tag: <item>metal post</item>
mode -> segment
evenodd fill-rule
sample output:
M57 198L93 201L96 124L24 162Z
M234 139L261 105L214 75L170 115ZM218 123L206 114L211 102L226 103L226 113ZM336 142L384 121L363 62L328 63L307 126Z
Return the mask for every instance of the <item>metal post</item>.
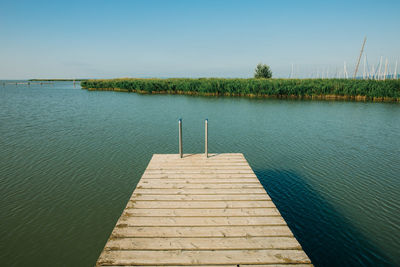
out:
M182 140L182 119L180 119L178 120L179 128L179 150L180 158L183 158Z
M208 119L206 119L205 122L205 155L207 159L208 157Z

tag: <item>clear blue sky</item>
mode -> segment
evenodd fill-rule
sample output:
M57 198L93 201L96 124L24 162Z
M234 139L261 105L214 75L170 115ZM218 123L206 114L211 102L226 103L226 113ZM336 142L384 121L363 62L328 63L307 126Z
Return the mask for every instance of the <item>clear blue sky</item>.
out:
M183 1L153 0L131 1L14 1L0 0L0 79L58 78L159 77L251 77L255 66L259 61L270 65L275 77L288 77L293 62L296 75L305 77L316 71L327 71L331 74L337 68L342 69L345 60L350 73L354 67L364 36L368 37L365 49L369 64L377 64L380 56L387 57L393 70L395 60L399 60L400 70L400 1L255 1L191 0Z

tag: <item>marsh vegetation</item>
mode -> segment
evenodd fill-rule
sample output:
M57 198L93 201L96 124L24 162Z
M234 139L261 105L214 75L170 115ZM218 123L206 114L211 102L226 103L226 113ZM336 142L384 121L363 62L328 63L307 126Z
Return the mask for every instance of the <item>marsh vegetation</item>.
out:
M80 82L83 88L91 90L108 90L132 92L145 93L158 93L181 94L225 96L275 97L280 98L304 98L327 99L344 99L384 101L400 101L400 80L368 80L346 79L266 79L262 78L258 79L247 79L201 78L193 79L187 78L153 79L143 79L125 78L123 79L105 79L87 80Z

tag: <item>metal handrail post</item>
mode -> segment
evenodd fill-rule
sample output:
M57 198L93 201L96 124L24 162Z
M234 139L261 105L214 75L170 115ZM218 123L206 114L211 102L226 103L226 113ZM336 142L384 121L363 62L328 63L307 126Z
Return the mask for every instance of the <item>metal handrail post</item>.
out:
M183 158L183 154L182 141L182 119L180 119L178 120L179 130L179 150L180 158Z
M208 157L208 119L206 119L205 122L205 155L207 159Z

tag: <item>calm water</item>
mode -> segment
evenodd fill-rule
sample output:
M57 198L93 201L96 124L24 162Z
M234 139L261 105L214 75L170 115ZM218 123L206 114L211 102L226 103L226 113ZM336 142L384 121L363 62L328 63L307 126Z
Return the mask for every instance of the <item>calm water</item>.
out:
M2 266L93 266L117 220L153 153L177 153L177 119L183 117L184 143L185 152L203 152L203 119L209 118L209 152L243 152L315 266L371 265L400 265L400 104L269 100L261 99L199 97L105 92L90 92L73 87L72 82L58 82L52 85L13 85L0 82L0 261Z

